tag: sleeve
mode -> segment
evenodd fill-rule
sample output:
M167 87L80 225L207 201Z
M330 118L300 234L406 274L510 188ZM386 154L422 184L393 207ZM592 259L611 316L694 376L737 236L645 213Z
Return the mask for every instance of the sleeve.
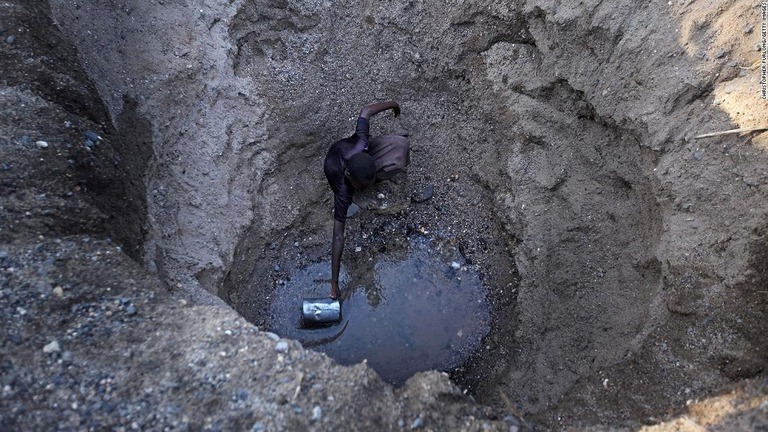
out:
M352 194L351 187L347 184L340 165L339 150L338 146L339 142L336 142L325 159L324 170L329 185L334 194L334 219L345 223L347 211L352 202Z
M339 187L338 191L334 193L334 219L340 222L346 222L346 218L348 209L352 202L352 198L351 189L345 183Z
M368 119L363 117L358 117L356 127L355 134L360 138L364 138L367 142L370 133L369 128L370 128Z

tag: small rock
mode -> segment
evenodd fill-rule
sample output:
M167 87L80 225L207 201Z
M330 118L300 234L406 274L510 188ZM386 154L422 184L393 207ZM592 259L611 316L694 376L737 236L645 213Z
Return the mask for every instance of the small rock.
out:
M720 58L724 57L727 52L726 50L721 48L715 54L715 58L721 59Z
M743 28L743 33L745 34L749 34L753 31L754 25L752 24L745 24Z
M137 313L137 309L134 305L130 305L125 309L126 313L128 316L132 316L136 314Z
M385 194L381 193L379 193L378 195L377 193L377 198L380 199L384 199L386 198Z
M347 218L352 218L356 216L360 209L360 208L357 204L353 203L352 202L347 211Z
M416 203L420 203L428 200L432 198L434 190L433 184L432 186L431 184L424 187L422 191L418 193L414 193L412 196L412 200Z
M313 421L317 421L321 419L322 417L322 410L320 406L315 406L312 411L312 419Z
M280 270L280 266L277 264L276 263L273 267L273 269L275 272L279 272Z
M43 347L43 352L47 354L59 352L60 350L60 346L58 342L59 341L54 340L48 344Z
M693 155L694 159L697 160L697 161L702 159L703 157L703 152L699 151L695 151Z
M70 351L64 351L62 354L62 361L66 363L71 363L73 359L73 353Z
M414 420L410 427L411 430L419 429L423 427L423 419L420 415L418 418Z
M2 250L0 250L0 259L4 259L8 257L8 253L6 251Z
M459 262L453 261L450 265L452 269L457 270L461 268L461 266Z
M264 332L265 335L270 339L274 341L279 341L281 337L276 334L271 332Z
M275 350L278 352L287 352L289 348L289 347L288 343L285 341L279 341L275 346Z
M507 415L502 418L502 421L509 423L515 426L519 426L520 424L519 420L515 417L511 415Z
M249 393L247 390L240 388L242 389L238 389L236 396L238 400L244 401L248 399L249 397Z
M251 432L262 432L266 429L265 428L262 422L258 422L254 423L251 429Z
M62 287L60 286L56 286L53 290L53 294L57 297L61 298L64 296L64 292Z
M299 247L299 245L300 245L298 241L295 241L293 245L295 246L293 247Z
M16 38L15 35L9 35L6 39L6 43L11 44L13 44L14 43Z
M103 139L100 137L96 132L89 130L88 130L84 132L84 134L86 138L94 143Z
M50 145L45 141L44 141L40 140L42 141L37 141L36 144L39 148L46 148Z
M89 140L85 140L84 143L83 143L86 148L91 149L94 145L95 143L93 141Z

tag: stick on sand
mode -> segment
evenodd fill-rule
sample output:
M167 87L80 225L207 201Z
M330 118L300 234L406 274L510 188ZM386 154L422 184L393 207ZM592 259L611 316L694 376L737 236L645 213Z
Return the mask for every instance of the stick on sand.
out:
M768 130L768 126L762 126L764 127L746 128L742 128L723 131L704 134L698 135L693 138L697 139L711 137L729 134L733 134L746 132L761 131Z

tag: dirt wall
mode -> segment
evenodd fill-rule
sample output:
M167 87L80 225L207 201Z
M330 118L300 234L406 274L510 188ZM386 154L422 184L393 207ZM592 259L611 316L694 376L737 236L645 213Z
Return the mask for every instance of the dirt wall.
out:
M567 422L569 416L604 421L633 417L650 418L667 403L681 404L733 379L734 367L740 376L753 376L765 369L765 345L746 328L763 327L759 320L743 326L744 317L765 314L764 301L748 281L759 269L754 267L753 253L763 242L758 234L765 221L764 190L749 178L763 176L765 137L726 137L696 141L700 133L765 122L765 101L758 99L755 73L740 68L756 57L748 27L757 20L755 4L735 1L706 12L691 4L596 4L573 9L545 2L525 4L528 27L535 41L535 47L502 47L486 56L491 77L495 89L508 96L508 109L520 115L524 143L511 156L507 172L514 186L502 196L505 214L522 243L517 257L522 283L518 302L522 316L516 336L536 348L523 352L507 375L513 396L534 410L552 406L553 396L573 384L563 401L556 409L558 422ZM718 108L737 98L752 106L736 111ZM604 413L583 408L604 403L619 409ZM530 386L548 389L531 396ZM618 400L633 402L616 406Z

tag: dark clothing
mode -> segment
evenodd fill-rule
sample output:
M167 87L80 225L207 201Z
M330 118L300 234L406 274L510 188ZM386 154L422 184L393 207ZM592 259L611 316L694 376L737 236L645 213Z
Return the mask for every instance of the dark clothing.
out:
M345 173L347 166L347 162L353 155L368 150L369 140L369 120L363 117L359 117L357 121L355 133L349 137L338 141L331 146L325 159L324 166L324 170L330 186L334 193L334 219L345 223L347 211L352 202L354 189L350 181L346 178Z
M406 166L410 163L409 150L410 142L406 136L398 135L384 135L370 139L369 148L369 153L374 160L376 171L376 180L379 181L392 179L397 174L404 171Z
M331 146L325 160L324 167L325 174L334 193L334 219L341 222L345 222L348 208L351 204L355 190L345 175L348 160L353 156L361 152L369 152L374 161L377 172L376 177L377 181L390 179L405 169L409 162L409 140L405 136L395 135L385 135L370 139L368 118L359 117L357 121L356 130L352 136L338 141Z

